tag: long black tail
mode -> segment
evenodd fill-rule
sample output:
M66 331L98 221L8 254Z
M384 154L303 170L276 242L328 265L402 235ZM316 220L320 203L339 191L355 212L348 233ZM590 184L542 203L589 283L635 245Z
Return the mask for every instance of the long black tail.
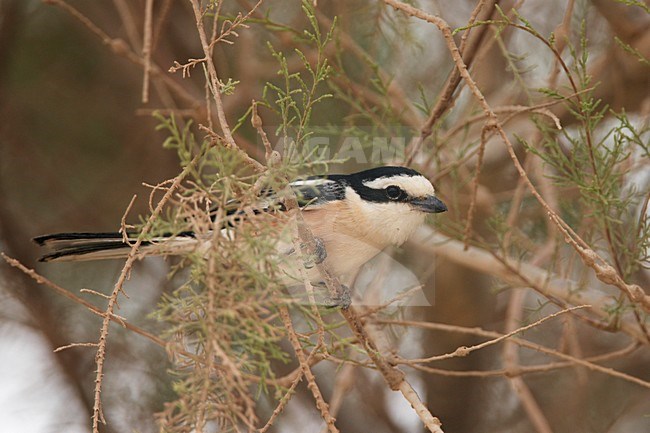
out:
M61 233L45 235L34 238L35 243L48 248L52 251L42 256L39 260L43 262L56 261L81 261L111 259L125 258L131 249L132 244L136 242L137 234L129 233L126 241L121 233L115 232L101 232L97 233ZM196 240L191 232L187 232L174 236L164 236L141 242L140 252L147 255L157 255L176 254L190 250L196 246Z

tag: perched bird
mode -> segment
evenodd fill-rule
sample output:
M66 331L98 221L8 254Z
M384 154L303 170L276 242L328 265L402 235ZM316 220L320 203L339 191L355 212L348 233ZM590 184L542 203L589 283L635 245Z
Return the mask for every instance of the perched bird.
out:
M350 281L362 266L385 248L392 245L400 246L424 221L426 214L444 212L448 209L434 194L434 188L429 180L413 169L396 166L384 166L350 174L333 174L296 180L289 184L298 199L304 220L317 241L317 259L326 263L333 274L343 282ZM136 236L131 236L126 243L121 233L57 233L38 237L34 239L39 245L50 248L51 252L41 257L41 261L71 261L125 258L131 248L129 242L135 242ZM205 247L211 237L190 232L185 232L177 235L158 237L141 243L140 250L141 255L170 255L179 254ZM270 191L266 191L260 205L254 208L254 214L263 215L268 212L282 212L281 196ZM290 242L280 241L277 249L280 254L291 255L296 253ZM227 213L230 217L245 221L246 215L234 205ZM230 237L237 229L237 224L225 224L222 231ZM319 275L312 268L309 278L316 281Z

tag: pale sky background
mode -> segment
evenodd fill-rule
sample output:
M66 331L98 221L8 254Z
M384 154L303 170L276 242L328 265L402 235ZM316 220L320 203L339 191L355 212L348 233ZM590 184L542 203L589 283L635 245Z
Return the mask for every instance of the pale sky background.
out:
M3 321L0 326L0 433L53 433L57 432L76 433L86 433L90 431L90 420L84 419L81 408L59 373L57 364L52 357L57 356L47 349L41 336L28 327L14 322Z

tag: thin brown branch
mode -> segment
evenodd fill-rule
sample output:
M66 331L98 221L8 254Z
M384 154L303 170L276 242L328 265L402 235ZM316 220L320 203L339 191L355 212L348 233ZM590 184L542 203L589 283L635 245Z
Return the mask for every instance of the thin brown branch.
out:
M138 29L138 21L135 17L131 9L132 2L128 2L127 0L113 0L113 3L118 13L130 44L136 51L140 51L142 47L140 46L141 40Z
M198 153L193 159L185 168L174 180L169 188L161 199L143 227L136 241L132 246L119 277L112 290L108 304L105 310L98 343L98 347L95 359L96 361L96 367L93 414L93 433L99 433L99 422L106 424L102 412L101 399L101 395L107 340L109 332L109 326L117 301L119 295L124 292L123 286L130 273L131 268L138 258L138 250L144 239L152 228L154 222L173 193L180 185L181 181L188 175L202 155Z
M481 139L478 151L475 173L472 183L472 187L471 198L466 220L466 224L464 234L465 249L469 248L469 242L472 231L472 225L476 208L479 184L479 177L483 163L483 159L487 142L487 137L491 129L494 127L487 124L482 128Z
M88 342L84 343L73 343L55 348L54 351L56 353L72 348L81 347L97 347L98 345L97 343L93 342Z
M416 232L411 241L414 248L423 248L448 259L463 266L498 278L517 287L530 287L547 297L560 299L571 305L588 304L592 306L589 311L599 317L606 320L611 319L610 305L611 301L610 295L594 288L586 287L580 287L575 282L557 276L529 263L519 263L514 267L506 267L502 261L497 260L491 252L472 246L466 251L463 243L435 232L430 227L423 227ZM648 344L645 335L635 322L624 317L618 329L641 343Z
M582 366L592 371L595 371L633 383L645 388L650 389L650 383L641 379L616 370L598 365L584 359L580 359L526 340L510 337L510 341L527 348L547 354L564 360L576 365ZM378 319L377 323L415 327L424 329L437 330L441 330L449 332L457 332L466 334L479 335L494 338L499 338L503 336L502 334L477 328L468 328L457 326L437 323L402 320L392 320ZM406 364L415 367L417 360L395 358L395 362L401 364ZM517 370L514 374L520 374Z
M505 368L501 369L476 371L472 370L464 371L457 371L412 364L406 360L402 363L414 369L428 373L452 377L516 377L531 374L547 373L557 369L572 368L576 367L575 363L568 361L551 362L546 364L527 366L518 365L513 369ZM602 362L619 358L629 355L639 347L638 343L633 343L624 348L612 352L585 358L583 360L594 363L597 362ZM514 337L507 341L523 346L525 340L521 340ZM474 328L466 328L467 333L477 333L484 330ZM387 320L386 324L391 324Z
M147 103L149 99L149 89L151 65L152 48L153 40L153 6L154 0L146 0L145 7L145 11L143 47L142 51L143 59L143 76L142 99L142 103Z
M330 400L330 411L335 418L342 406L345 397L353 387L356 378L355 373L356 366L352 364L344 364L337 373L333 386L332 396ZM326 433L327 429L325 427L320 433ZM349 355L354 356L352 350Z
M340 309L341 314L346 320L348 325L367 354L392 390L401 392L403 396L407 399L427 429L433 433L442 433L441 423L438 418L434 417L405 378L404 373L398 368L392 365L381 353L377 345L364 326L356 310L352 307ZM314 237L299 211L298 204L295 196L289 189L285 203L286 211L294 213L296 220L298 235L303 242L302 253L308 255L313 254L316 243ZM332 298L342 300L349 296L348 291L331 272L325 262L315 264Z
M265 131L264 131L261 117L259 116L257 107L258 105L256 101L252 101L252 109L251 122L253 127L255 128L263 143L265 151L265 157L266 161L269 166L273 166L280 161L275 161L275 159L278 159L279 155L273 157L273 151L272 146Z
M261 172L265 170L264 166L251 158L237 146L233 136L225 114L223 103L221 96L221 90L223 86L218 75L215 63L211 61L212 55L213 42L208 40L203 21L205 11L202 11L198 0L190 0L195 18L195 22L201 43L204 55L204 59L208 74L208 78L209 89L216 106L217 116L221 130L224 136L226 146L239 152L256 171ZM246 16L247 17L253 14L262 1L260 0Z
M295 389L300 382L303 376L302 367L301 365L298 369L299 373L292 379L290 387L280 400L278 404L271 415L266 423L263 427L259 429L259 433L266 433L273 425L278 416L281 414L295 392ZM329 430L327 426L325 431Z
M536 400L532 392L521 375L516 376L508 376L508 381L511 387L518 397L528 417L538 433L552 433L551 427L539 404ZM512 329L516 328L523 318L523 304L526 292L524 289L515 289L511 295L507 308L505 330L510 334ZM519 353L515 344L505 342L503 349L503 361L507 371L515 371L519 369Z
M472 94L486 115L488 124L493 124L498 136L505 145L508 153L518 173L523 179L531 192L564 236L566 242L574 248L582 258L583 263L594 270L596 277L604 283L618 288L627 295L630 300L642 307L645 311L650 311L650 295L646 295L641 287L635 284L627 284L621 277L618 272L593 250L588 245L548 204L531 181L517 156L513 145L499 121L497 116L488 103L476 83L470 75L452 35L451 29L444 20L397 0L383 0L388 4L410 15L436 25L443 35L451 55L461 76L465 81ZM650 341L650 336L644 324L637 320L646 341ZM567 74L575 93L578 89L573 80L571 74ZM556 50L547 41L541 40L556 54ZM531 32L523 26L513 24L514 27ZM562 63L563 69L567 70L566 65ZM590 140L590 134L586 138Z
M28 268L15 259L8 256L0 252L0 256L10 265L20 270L39 284L41 284L53 290L60 295L66 297L74 302L83 306L94 314L102 317L106 314L103 310L82 298L63 288L37 273L32 269ZM161 347L166 348L167 344L165 341L143 329L127 322L121 317L113 313L110 315L110 319L127 329L146 338ZM100 294L104 297L109 298L106 295ZM187 356L190 353L183 353Z
M58 6L80 22L89 30L97 36L103 43L109 47L114 54L121 56L133 63L143 67L144 63L142 57L134 52L123 39L117 38L113 38L96 25L81 12L63 0L42 0L47 4ZM152 62L150 72L153 77L160 80L181 99L191 106L196 106L196 99L178 83L167 74L156 64Z
M516 329L508 333L482 343L468 347L463 346L459 347L454 351L443 355L439 355L426 358L411 359L412 362L422 362L422 363L442 360L457 357L463 357L468 355L473 352L495 344L497 344L525 331L538 326L545 322L558 316L567 313L577 310L591 307L588 305L581 305L564 309L544 317L533 323Z
M334 433L340 432L335 425L335 419L330 413L328 404L326 403L318 386L314 375L308 362L307 357L304 352L292 323L287 306L281 306L279 310L284 325L287 331L290 342L298 359L302 372L306 379L310 390L316 402L316 405L320 412L322 417L325 421L329 432Z
M420 150L424 142L433 133L433 126L441 117L444 113L452 107L454 102L453 96L461 82L461 77L457 68L453 68L448 77L445 83L442 91L434 107L432 108L429 116L420 128L420 134L414 143L405 164L409 165ZM476 5L468 21L467 30L462 34L459 50L466 64L470 66L473 62L481 42L484 38L488 30L488 26L481 26L477 28L472 27L477 20L482 21L487 20L493 13L498 0L491 0L489 3L485 0L481 0Z

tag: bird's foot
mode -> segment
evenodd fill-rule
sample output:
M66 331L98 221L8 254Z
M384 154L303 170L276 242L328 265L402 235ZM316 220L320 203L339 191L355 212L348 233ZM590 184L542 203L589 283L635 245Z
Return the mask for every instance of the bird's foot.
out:
M349 287L341 284L341 289L338 293L331 295L325 297L323 304L326 308L335 308L339 307L344 310L347 310L350 306L352 301L351 298L351 292Z
M319 264L323 262L327 257L327 253L324 242L321 238L315 237L314 240L313 253L304 261L304 265L306 269L310 269ZM302 244L301 247L305 247Z

